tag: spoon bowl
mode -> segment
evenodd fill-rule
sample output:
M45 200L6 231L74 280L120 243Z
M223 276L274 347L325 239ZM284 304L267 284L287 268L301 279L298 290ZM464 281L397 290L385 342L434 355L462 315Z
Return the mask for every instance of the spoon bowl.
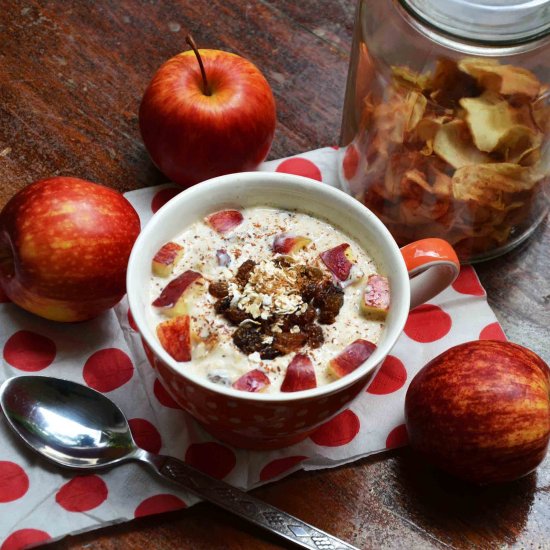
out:
M117 405L102 394L86 386L60 379L38 376L20 376L5 381L0 387L0 406L11 428L34 450L51 461L65 467L82 470L102 468L116 465L129 460L135 460L146 463L158 474L179 484L189 491L299 546L316 550L323 548L354 550L354 547L308 524L221 481L211 477L175 458L150 453L137 447L133 439L127 420Z

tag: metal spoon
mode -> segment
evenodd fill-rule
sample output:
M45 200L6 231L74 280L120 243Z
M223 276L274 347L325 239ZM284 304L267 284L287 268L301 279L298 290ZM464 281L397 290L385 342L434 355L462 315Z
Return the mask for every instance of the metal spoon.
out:
M160 475L181 485L190 492L302 547L318 550L323 549L358 549L304 522L223 482L213 478L172 457L153 454L137 447L132 437L126 418L118 407L104 395L83 385L61 379L37 376L20 376L5 381L0 388L0 405L11 428L33 449L51 461L66 467L80 470L106 468L132 460L145 462Z

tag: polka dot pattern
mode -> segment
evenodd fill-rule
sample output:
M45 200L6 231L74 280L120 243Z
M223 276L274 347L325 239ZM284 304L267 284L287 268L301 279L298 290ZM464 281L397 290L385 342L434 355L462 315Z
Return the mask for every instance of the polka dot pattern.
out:
M344 156L343 163L343 171L345 179L350 180L356 175L359 163L359 155L356 148L352 143L347 148Z
M410 314L405 325L404 330L405 334L414 341L422 343L427 343L434 342L442 338L451 330L452 322L450 315L444 311L441 307L430 304L425 304L415 308Z
M479 335L479 340L494 340L507 341L507 338L501 327L498 322L494 322L484 327L481 331Z
M86 324L53 324L22 312L0 293L0 342L4 370L0 369L0 384L6 376L35 373L72 379L109 394L130 418L131 429L138 444L147 450L180 457L211 475L244 486L256 485L280 478L304 466L313 455L320 465L333 466L370 453L406 445L407 436L403 415L403 401L407 384L424 363L450 345L477 338L506 339L488 306L485 294L472 267L464 266L455 284L428 304L415 309L410 315L405 331L367 387L365 379L332 396L326 396L317 402L303 401L293 410L284 412L283 407L274 412L256 405L252 409L235 398L226 402L204 392L202 387L168 376L163 366L141 344L141 339L125 297L111 312ZM15 550L62 536L70 530L90 529L120 517L138 517L172 511L191 505L196 499L175 487L169 487L139 468L120 469L69 478L51 474L21 455L20 447L7 437L0 461L0 516L8 513L18 531L4 532L0 518L0 550ZM337 164L343 161L342 169L351 189L362 166L354 146L343 150L336 148L264 164L260 169L299 174L328 185L335 181ZM222 438L235 430L245 438L254 437L264 429L272 430L269 437L285 435L289 429L301 432L287 442L293 445L314 424L324 423L296 446L272 451L236 451L227 443L216 441L192 419L192 414L203 418L208 429ZM143 225L165 203L180 192L182 188L162 186L128 194L129 199L139 212ZM47 504L57 520L44 525L43 514L27 511L49 494ZM189 410L191 414L181 412L171 393ZM217 433L214 428L218 422L223 425Z
M177 402L173 399L162 384L157 378L154 383L154 389L153 387L154 394L160 404L166 407L174 409L181 409Z
M110 392L120 387L126 383L132 378L134 369L132 362L126 353L119 349L115 348L110 348L97 351L89 357L84 366L83 373L84 380L89 387L101 392Z
M134 517L136 518L178 510L186 507L186 503L177 496L169 494L160 494L148 498L141 502L137 507L134 513Z
M452 288L459 293L475 296L484 296L485 292L479 281L479 280L472 266L462 266L460 273L456 280L452 283Z
M154 196L151 202L151 210L154 214L171 199L173 198L182 191L182 188L174 187L166 187L157 192Z
M341 413L318 428L310 437L315 444L328 447L336 447L345 445L351 442L357 435L360 429L360 421L357 415L350 410L346 410Z
M67 511L72 512L86 512L96 508L106 501L108 494L108 490L107 486L101 477L93 475L75 477L60 488L55 497L57 504Z
M267 481L281 475L295 467L295 466L308 458L307 456L289 456L271 461L267 465L263 467L260 473L260 481Z
M14 532L8 536L0 547L0 550L20 550L24 548L34 546L47 541L51 539L50 535L46 532L42 530L34 529L21 529Z
M23 468L14 462L8 461L0 461L0 503L5 503L17 500L25 495L29 487L29 479Z
M161 436L156 427L152 423L145 419L139 418L135 418L128 421L134 439L137 445L147 451L156 454L160 452L162 445L162 441Z
M389 394L398 390L404 385L407 379L407 372L402 362L395 356L389 355L385 360L375 377L369 386L366 392L377 395L382 395Z
M5 361L13 367L19 370L27 372L37 372L46 369L54 361L56 354L56 345L51 339L35 332L25 330L21 330L12 335L4 345L3 354Z
M292 174L306 177L320 181L323 181L321 172L318 166L311 161L307 159L299 157L295 157L283 161L278 166L276 170L278 172Z
M401 424L392 429L388 435L386 439L386 443L385 445L387 449L397 448L408 444L408 435L407 430L405 424Z
M223 479L232 471L236 464L236 457L234 452L229 448L216 442L207 442L203 443L196 443L189 446L185 456L185 462L211 476L218 479Z

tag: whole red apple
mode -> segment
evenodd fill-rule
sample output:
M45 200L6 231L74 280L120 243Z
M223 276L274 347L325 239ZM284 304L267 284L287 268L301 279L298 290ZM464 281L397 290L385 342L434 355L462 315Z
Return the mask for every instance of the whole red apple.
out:
M116 304L125 295L125 279L127 263L133 244L140 230L139 217L129 202L118 192L101 185L70 177L55 177L30 184L11 198L0 214L0 284L8 297L22 308L45 318L58 321L79 321L92 318Z
M462 479L481 484L497 483L516 479L527 474L536 468L545 456L550 436L550 371L546 363L535 353L521 346L508 342L483 340L470 342L451 348L428 363L413 379L406 394L405 407L406 424L411 446L429 462Z
M200 49L183 52L164 63L156 73L144 94L139 111L139 124L144 143L154 163L166 176L179 185L186 187L207 179L229 173L255 169L267 157L274 134L276 122L275 102L269 84L255 65L240 56L223 51Z

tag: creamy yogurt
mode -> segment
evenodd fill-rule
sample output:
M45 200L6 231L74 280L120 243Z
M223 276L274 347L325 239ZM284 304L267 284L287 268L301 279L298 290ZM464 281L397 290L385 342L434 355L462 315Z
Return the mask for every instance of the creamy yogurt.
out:
M325 342L315 349L307 343L297 353L307 354L314 366L317 386L322 386L334 380L327 368L328 363L353 341L361 338L377 344L384 328L384 318L367 316L360 310L361 296L368 276L379 272L372 258L351 237L324 221L304 213L263 207L241 209L243 219L241 223L226 233L219 233L204 221L196 222L185 229L172 240L183 248L183 254L168 278L152 275L150 285L150 304L156 299L169 282L188 270L200 273L203 277L195 282L187 301L192 333L192 360L176 363L181 372L198 377L206 377L217 383L230 385L250 370L259 369L269 377L270 383L264 391L278 392L289 364L296 352L292 352L270 359L263 359L258 351L247 355L237 347L232 338L237 326L215 311L215 304L219 300L208 291L212 282L229 281L233 306L249 311L253 315L252 322L259 323L275 310L281 314L304 311L307 306L298 294L278 282L270 287L263 284L281 274L274 259L279 257L273 250L274 239L282 234L304 237L310 241L307 245L291 254L293 264L318 268L326 278L344 291L343 304L333 324L320 324ZM338 281L320 258L320 253L346 243L355 260L347 281ZM238 290L233 281L239 267L248 259L263 267L256 272L254 292L244 289ZM168 318L164 309L151 306L146 315L154 333L157 326ZM272 295L267 291L272 287L276 289ZM299 327L292 327L291 332L299 331Z

